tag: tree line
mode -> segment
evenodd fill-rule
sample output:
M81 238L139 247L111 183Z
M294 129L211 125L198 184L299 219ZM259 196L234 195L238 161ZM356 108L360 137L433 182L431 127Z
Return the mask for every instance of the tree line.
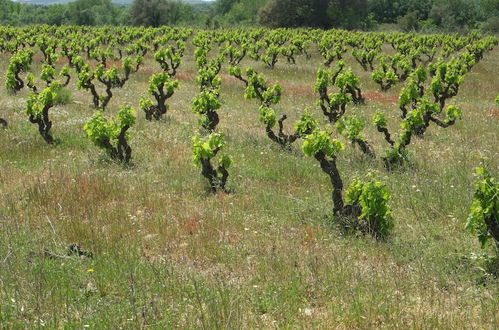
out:
M45 6L14 2L10 0L0 0L0 25L10 25L15 26L39 24L96 26L109 25L114 26L129 25L158 27L164 25L199 25L207 21L202 17L207 5L191 5L181 0L135 0L128 6L116 4L111 0L79 0L70 2L66 4L57 4Z
M192 4L181 0L135 0L128 6L115 4L110 0L79 0L64 4L45 6L24 4L7 0L0 0L0 25L22 25L39 24L62 25L135 25L139 26L184 25L213 28L240 25L260 25L270 27L301 27L359 29L368 30L387 25L406 31L436 32L441 31L465 31L477 28L487 32L499 33L499 0L254 0L250 1L240 0L217 0L212 2Z
M499 33L499 0L255 0L251 1L239 0L217 0L213 6L213 21L223 25L258 24L269 27L304 27L327 28L360 29L374 29L383 24L390 24L405 31L439 32L444 31L464 31L478 28L488 32Z
M429 32L437 31L461 31L478 28L491 32L499 32L499 0L269 0L258 10L258 22L268 27L291 27L308 26L324 28L371 29L380 24L397 24L400 29L407 31L416 31L421 30ZM242 0L220 0L220 2L233 3L235 7Z

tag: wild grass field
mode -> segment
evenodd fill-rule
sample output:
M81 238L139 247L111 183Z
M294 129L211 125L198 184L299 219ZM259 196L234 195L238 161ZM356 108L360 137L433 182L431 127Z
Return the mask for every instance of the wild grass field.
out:
M56 145L46 145L25 113L26 90L14 96L0 87L0 115L10 123L8 129L0 129L0 328L234 328L360 328L414 328L497 329L499 325L499 282L475 255L494 252L490 249L482 250L476 237L464 229L473 193L474 168L484 163L492 170L499 170L499 112L494 100L499 91L499 47L492 51L468 73L458 95L449 102L461 106L464 117L447 130L432 125L423 139L416 139L408 148L411 152L410 164L388 173L380 160L371 160L350 144L338 157L338 167L346 184L369 173L389 185L395 228L387 241L377 241L368 236L345 234L331 220L331 184L314 159L303 155L300 140L287 152L268 139L258 119L258 102L244 99L243 83L229 76L226 64L222 70L222 101L219 126L227 138L226 153L233 157L228 186L231 193L211 194L199 169L192 165L191 138L200 130L190 105L198 90L192 45L188 46L178 76L180 88L169 101L170 111L160 122L148 122L138 110L137 123L131 130L132 166L125 167L112 161L86 137L82 127L94 113L89 92L77 90L74 75L69 86L71 102L51 109ZM281 59L274 70L245 58L241 67L251 66L285 89L278 111L288 115L287 128L308 108L324 123L313 89L317 69L321 64L320 54L314 53L311 60L299 58L294 66ZM391 130L398 128L400 111L395 103L402 83L383 94L351 56L345 60L361 78L361 87L368 100L365 105L350 105L347 110L369 121L376 109L386 113ZM146 95L149 76L161 70L149 54L139 72L121 89L117 89L104 115L111 117L124 102L138 109L138 98ZM388 146L373 126L367 126L365 135L380 156ZM70 244L78 244L94 257L65 256ZM0 77L5 77L8 55L0 55ZM34 72L40 72L40 53L32 66Z

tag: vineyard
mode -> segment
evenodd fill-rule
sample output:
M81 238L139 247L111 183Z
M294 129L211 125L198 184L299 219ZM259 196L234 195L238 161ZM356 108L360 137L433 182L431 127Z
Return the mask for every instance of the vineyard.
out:
M340 30L284 29L271 30L260 28L205 31L187 28L110 28L33 26L24 28L0 27L0 181L0 327L184 328L491 328L499 328L499 90L499 39L474 32L467 35L349 32Z

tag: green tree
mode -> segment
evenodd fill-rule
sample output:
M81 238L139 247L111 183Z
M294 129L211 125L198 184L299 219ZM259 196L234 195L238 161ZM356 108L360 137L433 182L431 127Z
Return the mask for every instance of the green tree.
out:
M368 8L367 0L330 0L329 5L327 8L327 15L328 21L330 25L328 27L338 27L349 29L355 29L363 27L368 15L367 7Z
M238 0L218 0L216 3L216 9L218 13L223 14L227 14L232 8L236 3L241 2Z
M326 14L330 1L328 0L271 0L259 11L259 20L261 24L271 27L296 27L303 26L328 27L328 20Z
M259 22L263 25L273 28L282 27L296 27L306 25L311 19L310 15L313 10L309 1L307 0L271 0L259 11Z
M306 26L326 28L339 27L350 29L362 27L368 15L367 6L367 0L271 0L259 11L259 20L261 24L271 27L293 27Z
M427 19L433 4L436 0L399 0L399 4L401 12L400 13L401 15L405 15L409 13L414 12L418 20L423 20Z
M461 28L474 25L477 20L478 14L478 8L473 1L463 0L435 0L430 12L429 16L437 26L443 27L449 30L455 29L457 27Z
M221 10L217 12L222 14L221 21L227 23L231 25L241 25L256 24L258 20L258 13L260 9L264 6L267 0L237 1L230 1L230 0L226 3L229 4L230 2L230 10L226 11L226 6L223 7L215 6L215 10ZM216 20L214 24L216 28Z
M177 23L179 21L180 21L187 12L185 8L186 4L181 3L180 1L166 0L134 0L130 8L130 18L133 25L158 27L159 26Z
M418 29L418 13L415 11L411 11L398 19L398 24L401 29L406 32L414 31Z
M377 22L384 23L395 23L402 12L400 6L400 2L397 0L368 0L368 11L373 14L374 18Z
M47 7L47 10L45 14L45 19L47 24L52 25L62 25L71 23L68 16L69 16L68 7L69 6L63 5L52 5Z
M114 24L116 15L115 10L116 7L112 4L111 0L78 0L67 5L72 24L79 25L84 25L88 26L99 25Z

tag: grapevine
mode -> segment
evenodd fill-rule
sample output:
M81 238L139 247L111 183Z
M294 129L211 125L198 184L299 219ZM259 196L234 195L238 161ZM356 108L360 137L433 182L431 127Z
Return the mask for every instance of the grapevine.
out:
M115 120L110 120L104 117L103 116L101 111L97 111L94 115L84 126L84 130L88 136L96 146L105 150L110 157L124 164L129 164L131 157L132 149L128 143L129 135L128 131L135 123L136 118L135 111L129 105L122 105Z
M52 122L49 118L49 111L54 105L58 89L60 88L58 84L52 84L43 90L38 94L34 92L31 92L28 97L26 108L26 112L29 117L30 122L38 125L38 129L40 134L46 143L50 144L54 142L54 140L50 132L52 126Z
M204 138L197 136L193 137L192 142L193 161L195 166L200 166L202 170L201 173L209 182L210 190L214 193L220 190L226 192L226 185L229 175L228 170L233 160L227 155L220 156L216 162L214 160L218 153L222 150L225 145L224 135L220 133L211 133L208 137Z
M497 248L499 249L499 181L484 168L482 167L476 169L476 174L480 177L475 184L475 189L466 227L468 229L472 232L477 234L482 247L483 248L491 238L493 239Z
M149 81L148 94L154 97L156 104L155 104L149 99L145 98L141 98L139 102L141 108L145 113L147 121L152 119L159 120L163 115L167 113L168 107L166 103L167 100L172 97L175 91L179 86L178 80L172 80L168 74L164 72L163 72L152 75Z

